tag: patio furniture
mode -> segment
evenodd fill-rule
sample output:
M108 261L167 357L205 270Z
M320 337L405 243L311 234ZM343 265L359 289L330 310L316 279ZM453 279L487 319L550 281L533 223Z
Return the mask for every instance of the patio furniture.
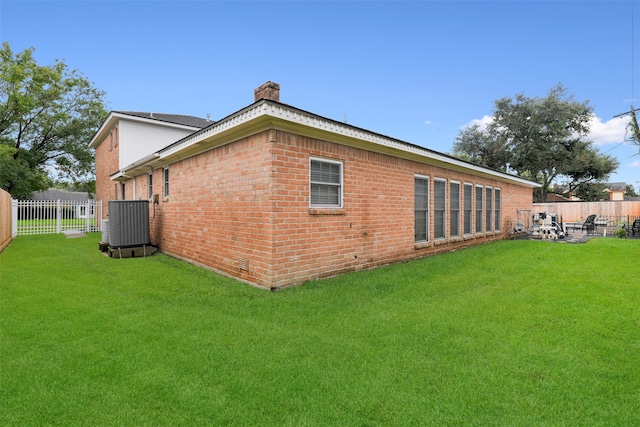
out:
M640 219L635 219L631 227L632 236L636 236L635 235L637 232L640 236Z
M592 235L594 233L596 228L596 224L595 220L597 216L598 215L592 214L591 216L590 214L582 225L581 230L587 230L588 235L590 230Z

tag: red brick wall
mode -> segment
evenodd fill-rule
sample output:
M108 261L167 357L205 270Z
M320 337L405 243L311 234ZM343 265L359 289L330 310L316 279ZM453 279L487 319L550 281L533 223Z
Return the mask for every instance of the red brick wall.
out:
M271 145L268 141L268 133L263 133L207 152L185 160L169 165L170 194L168 198L163 198L163 169L154 170L154 193L159 193L159 202L150 214L150 218L154 218L151 227L152 243L156 244L165 252L215 269L238 278L268 286L272 281L271 222Z
M509 231L509 220L516 218L517 209L530 209L532 202L532 190L526 188L411 161L294 135L278 132L278 143L274 148L274 190L275 210L277 214L274 220L275 268L273 286L279 286L348 271L368 268L503 238ZM433 202L433 178L442 178L459 181L462 187L465 182L502 189L502 230L465 238L459 237L415 245L414 240L414 178L417 173L431 177L430 196ZM344 161L344 210L309 209L309 156ZM431 213L429 236L434 236L433 211Z
M119 192L119 183L110 180L109 176L119 170L119 143L118 128L116 125L109 133L98 146L95 153L96 163L96 200L102 201L102 218L107 220L108 214L108 200L116 200L116 194L115 187L117 183Z
M531 189L459 172L278 131L267 131L170 165L170 196L163 198L162 169L154 170L154 192L160 195L159 202L150 213L152 242L168 253L262 286L276 287L303 282L307 280L424 256L503 238L509 231L510 221L517 217L517 209L531 209L532 199ZM433 201L433 178L444 178L502 189L502 230L464 238L447 239L415 245L414 240L414 174L428 175L431 179L431 197ZM310 156L338 160L344 163L344 209L309 209L309 178ZM146 174L136 181L138 195L146 198ZM433 236L433 219L429 235Z

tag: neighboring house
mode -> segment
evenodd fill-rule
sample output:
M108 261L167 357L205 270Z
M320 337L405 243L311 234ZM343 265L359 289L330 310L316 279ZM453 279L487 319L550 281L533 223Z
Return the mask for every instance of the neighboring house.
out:
M33 200L38 201L45 201L49 202L56 201L73 202L67 205L75 212L75 218L85 219L88 214L90 218L94 218L94 210L93 206L86 203L80 203L83 202L89 202L90 198L88 192L75 192L51 188L50 189L33 193Z
M560 194L554 193L548 193L547 195L546 202L550 203L551 202L569 202L572 200L571 199Z
M58 200L69 201L86 201L90 200L89 196L87 192L75 192L51 188L44 191L33 192L33 200L50 201Z
M626 192L626 182L615 182L613 183L606 183L605 186L604 192L609 194L609 200L612 201L624 200L624 196Z
M184 134L172 139L163 132L177 130L177 123L125 113L111 113L89 145L96 149L96 198L106 206L108 199L150 199L151 241L165 253L263 287L276 288L333 275L426 256L507 237L520 209L532 209L532 190L540 184L472 164L438 152L320 116L279 102L279 85L269 81L254 91L254 103L202 129L180 127ZM142 123L154 138L141 131L129 134L124 131Z

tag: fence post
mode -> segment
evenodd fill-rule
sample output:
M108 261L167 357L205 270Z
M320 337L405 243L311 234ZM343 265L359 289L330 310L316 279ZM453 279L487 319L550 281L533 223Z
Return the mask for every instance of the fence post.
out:
M62 223L61 219L62 213L61 205L61 201L59 198L57 201L56 220L56 229L58 234L62 233L61 232L61 223Z
M12 200L11 202L12 206L12 237L14 238L17 236L18 232L18 201L13 199Z
M85 211L85 218L86 232L89 232L90 230L91 207L91 202L89 199L86 204Z

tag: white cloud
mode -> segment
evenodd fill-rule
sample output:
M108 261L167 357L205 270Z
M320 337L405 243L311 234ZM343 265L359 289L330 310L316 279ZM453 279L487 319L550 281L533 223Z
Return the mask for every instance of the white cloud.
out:
M605 122L593 114L589 124L590 128L590 132L589 136L595 145L602 145L614 143L619 143L624 141L627 132L626 128L628 124L628 118L618 117L620 118L613 118Z
M633 162L632 162L628 164L628 166L633 168L640 167L640 160L638 160Z
M479 126L480 130L482 130L486 129L487 125L493 121L493 116L484 115L481 119L475 119L469 122L462 126L462 129L465 129L475 125Z

